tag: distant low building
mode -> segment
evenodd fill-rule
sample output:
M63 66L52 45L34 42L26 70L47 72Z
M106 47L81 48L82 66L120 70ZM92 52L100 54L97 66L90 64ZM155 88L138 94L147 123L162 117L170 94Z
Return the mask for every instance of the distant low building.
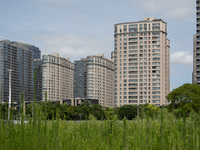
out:
M99 104L99 100L97 99L92 99L78 98L71 98L73 99L69 99L61 100L60 103L63 104L67 104L71 106L76 106L81 105L84 101L88 101L90 105L91 103L91 105L94 104Z

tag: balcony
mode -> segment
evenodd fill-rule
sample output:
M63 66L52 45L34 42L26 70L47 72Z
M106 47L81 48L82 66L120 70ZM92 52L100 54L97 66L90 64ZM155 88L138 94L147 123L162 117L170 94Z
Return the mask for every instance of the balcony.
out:
M200 76L200 73L195 74L198 76Z
M200 44L196 44L196 47L200 47Z
M196 23L200 23L200 20L197 20Z

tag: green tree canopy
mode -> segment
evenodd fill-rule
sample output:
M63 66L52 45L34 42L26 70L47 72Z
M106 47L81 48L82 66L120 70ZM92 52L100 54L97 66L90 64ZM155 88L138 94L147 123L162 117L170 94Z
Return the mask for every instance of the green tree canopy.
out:
M182 109L186 114L190 114L188 113L191 112L192 109L196 111L197 112L199 112L200 108L200 86L196 84L191 84L187 83L175 89L168 94L167 97L166 97L169 102L171 102L171 103L168 108L171 110L176 109Z
M102 119L102 121L105 117L105 112L103 108L104 107L98 104L94 104L92 105L91 106L91 113L95 118L99 120Z
M160 110L161 109L157 106L152 104L150 104L146 107L146 111L147 115L148 115L153 118L157 116Z
M120 107L119 108L117 112L117 114L119 119L123 119L125 117L129 120L131 120L137 116L137 106L135 105L124 105Z

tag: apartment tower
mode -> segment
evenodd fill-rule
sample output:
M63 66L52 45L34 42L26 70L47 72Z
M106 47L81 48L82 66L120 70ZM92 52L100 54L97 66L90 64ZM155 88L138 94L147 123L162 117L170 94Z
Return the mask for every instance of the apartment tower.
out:
M40 59L34 59L34 70L35 84L35 95L36 101L41 101L42 99L42 60Z
M86 58L82 58L81 60L77 61L74 62L74 96L75 98L80 97L78 98L93 99L97 99L99 100L99 104L106 107L113 107L114 105L114 77L113 79L114 73L114 64L112 60L110 59L105 58L103 54L100 54L96 56L89 56Z
M150 104L154 104L158 106L168 104L166 97L170 90L169 63L169 58L170 44L167 38L167 23L160 19L153 18L146 18L142 21L136 22L131 22L121 23L115 24L114 35L114 45L115 49L113 53L113 57L115 66L115 106L118 106L130 104L136 104L136 105L148 103Z
M17 42L12 42L8 40L4 40L0 41L0 81L1 97L1 101L4 102L8 102L9 96L9 73L7 69L12 69L11 76L11 99L15 102L19 102L19 97L21 92L25 93L24 94L25 101L31 101L33 100L33 96L34 90L33 91L34 85L34 59L36 58L40 58L40 52L39 48L38 48L33 45Z
M73 98L73 62L72 64L69 60L69 58L63 58L58 55L60 54L56 54L50 55L43 55L42 58L42 99L44 102L45 98L45 92L47 92L47 100L50 101L62 100L66 99Z
M193 40L193 83L200 84L200 0L196 0L196 35L194 35Z

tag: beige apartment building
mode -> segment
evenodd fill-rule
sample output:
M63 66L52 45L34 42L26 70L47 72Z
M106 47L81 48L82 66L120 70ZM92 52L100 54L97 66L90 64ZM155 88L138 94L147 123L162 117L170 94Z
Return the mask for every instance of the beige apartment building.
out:
M113 53L113 56L115 67L115 107L130 104L136 104L136 105L148 103L153 104L159 106L168 104L166 97L169 92L170 92L169 61L170 44L167 38L167 23L160 19L153 18L145 18L143 21L122 23L115 24L114 39L115 49Z
M97 99L99 100L99 104L106 107L113 107L114 105L114 64L112 60L110 59L105 58L103 54L100 54L96 56L89 56L86 58L82 58L81 60L77 61L74 62L74 96L75 98L80 97L78 98L93 99Z
M43 55L42 58L42 99L44 102L45 98L45 91L47 91L47 100L50 101L61 100L66 99L73 98L73 63L70 62L68 58L63 58L58 55L60 54L56 54L50 55L51 54L47 55Z
M198 35L194 35L193 38L193 68L192 79L192 83L195 84L199 84L200 82L199 78L198 79L198 83L197 80L197 74L199 76L200 74L200 70L199 72L200 68L200 56L199 54L197 58L197 51L199 52L200 52L200 48L197 49L199 50L197 50L196 43L197 42L196 37Z
M193 36L193 83L198 84L200 84L200 0L196 0L196 35Z

